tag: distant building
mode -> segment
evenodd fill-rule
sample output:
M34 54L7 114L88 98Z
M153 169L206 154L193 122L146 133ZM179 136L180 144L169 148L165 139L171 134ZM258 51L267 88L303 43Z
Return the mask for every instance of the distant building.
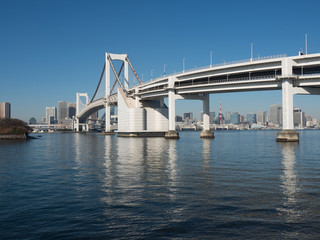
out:
M270 105L270 122L274 124L277 124L282 125L282 106L278 104L276 105Z
M266 111L258 111L256 117L256 122L259 124L266 124L264 123L268 122L268 112Z
M191 112L187 113L184 113L184 121L190 122L188 121L192 122L193 120L193 113Z
M69 103L68 106L68 118L72 119L76 114L76 103Z
M214 123L215 116L215 112L214 111L210 111L209 119L209 123L212 124Z
M67 117L68 119L68 102L64 101L59 101L58 104L58 123L64 123L64 121Z
M238 125L240 122L240 114L237 113L239 112L233 112L235 113L231 113L231 117L230 122L233 124Z
M294 124L296 126L302 127L306 126L306 124L305 113L300 110L302 109L298 108L294 108L293 112Z
M33 117L32 116L29 120L29 124L32 125L38 124L37 123L37 122L35 118Z
M249 123L250 124L257 123L256 118L256 114L252 113L248 113L250 114L247 114L247 120Z
M0 118L11 118L11 104L8 102L4 102L0 103Z
M57 119L57 108L55 107L46 107L46 120L47 124L52 124L56 123Z
M176 118L176 122L183 122L183 118L182 117L177 115Z
M231 122L231 112L226 112L226 114L225 123L228 124Z

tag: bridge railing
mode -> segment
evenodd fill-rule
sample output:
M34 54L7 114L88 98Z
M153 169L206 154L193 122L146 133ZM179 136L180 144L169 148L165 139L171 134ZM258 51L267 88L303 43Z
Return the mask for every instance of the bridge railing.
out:
M181 74L195 71L200 70L213 68L218 67L225 66L242 63L252 62L265 60L272 59L282 58L287 57L287 54L278 54L280 55L275 55L262 57L258 57L250 59L246 59L228 62L206 66L200 67L195 68L169 74L153 79L150 80L142 83L147 84L148 84L164 79L169 77L170 76L178 75Z
M206 84L223 83L235 82L244 81L256 80L269 79L275 79L275 75L267 75L263 76L246 77L238 78L230 78L216 79L212 79L204 80L200 81L176 82L175 87L193 86L198 85Z

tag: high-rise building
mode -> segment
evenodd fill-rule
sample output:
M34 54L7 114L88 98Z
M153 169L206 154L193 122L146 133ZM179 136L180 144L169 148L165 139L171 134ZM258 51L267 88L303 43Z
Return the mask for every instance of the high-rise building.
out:
M238 125L240 121L240 114L237 113L239 112L233 112L235 113L231 113L231 117L230 122L233 124Z
M46 107L46 120L47 124L54 124L57 120L57 108L55 107Z
M250 114L247 114L247 120L250 124L257 123L256 118L256 114L252 113L248 113Z
M282 123L282 106L278 104L276 105L270 105L270 122L274 124L278 124L281 125Z
M175 117L176 121L177 122L182 122L183 120L181 116L176 115L176 119Z
M193 119L193 113L191 112L187 113L184 113L184 121L191 121L192 123Z
M64 123L64 121L67 117L68 119L68 103L65 101L59 101L58 104L58 123Z
M297 126L301 127L306 126L306 124L305 113L300 110L302 109L298 108L294 108L293 111L294 125Z
M72 119L76 114L76 103L69 103L68 106L68 118Z
M8 102L4 102L0 103L0 118L11 118L11 104Z
M209 118L209 123L212 124L214 123L215 116L215 112L214 111L210 111Z
M268 121L268 112L266 111L261 111L257 112L257 114L256 119L257 123L264 124Z
M225 123L228 124L231 122L231 112L226 112L226 116Z

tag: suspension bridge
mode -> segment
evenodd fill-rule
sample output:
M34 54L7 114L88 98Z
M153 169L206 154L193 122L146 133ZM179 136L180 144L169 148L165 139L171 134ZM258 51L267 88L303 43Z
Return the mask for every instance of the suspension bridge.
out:
M75 120L75 129L79 131L81 125L85 126L86 119L93 113L101 109L105 108L106 133L112 134L110 120L110 108L116 105L118 109L118 136L140 136L159 135L175 139L180 138L175 129L175 101L188 99L203 100L203 129L200 135L201 138L213 138L214 136L209 126L209 94L235 92L278 90L282 90L283 131L278 134L277 141L299 141L299 134L294 130L293 115L293 96L297 94L320 95L320 54L311 54L288 57L284 55L251 59L194 69L161 77L147 82L142 82L130 62L127 54L117 54L105 53L105 60L100 79L94 94L90 101L87 93L77 93L77 110ZM104 96L95 100L96 94L104 78L105 83ZM129 67L139 85L129 87ZM118 61L122 63L118 72L112 62ZM86 99L84 106L81 110L80 101L81 97ZM111 87L111 74L116 79ZM168 98L168 105L164 103L164 98ZM123 79L119 78L122 73Z

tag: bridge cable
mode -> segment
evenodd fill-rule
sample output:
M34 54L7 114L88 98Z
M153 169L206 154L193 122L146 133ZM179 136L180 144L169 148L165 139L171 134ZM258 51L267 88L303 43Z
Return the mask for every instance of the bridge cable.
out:
M119 77L121 73L124 66L124 63L122 63L121 67L118 73L118 77ZM115 81L112 88L110 92L110 96L111 94L114 89L116 85L117 81Z
M142 84L142 82L134 69L131 63L132 62L130 62L128 57L126 57L126 59L135 76L139 82L140 84L141 86Z
M115 75L118 82L120 86L124 91L125 93L126 91L126 89L124 89L123 85L120 80L113 65L112 61L109 60L111 59L112 60L111 56L108 54L108 59L109 61L114 74Z
M91 103L92 103L96 95L101 83L105 70L106 64L106 62L103 67L103 68L100 78L98 85L94 94L90 102Z

